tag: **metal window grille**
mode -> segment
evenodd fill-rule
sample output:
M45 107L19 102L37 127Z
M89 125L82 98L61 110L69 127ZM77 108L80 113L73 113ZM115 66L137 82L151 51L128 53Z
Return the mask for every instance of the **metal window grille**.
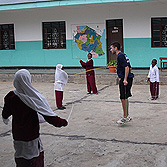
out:
M14 32L14 25L12 24L2 24L4 25L0 25L0 50L11 50L15 49L15 45Z
M167 47L167 18L153 18L151 19L152 35L152 47Z
M65 49L66 47L66 34L65 21L62 21L58 22L43 22L43 48L46 49Z

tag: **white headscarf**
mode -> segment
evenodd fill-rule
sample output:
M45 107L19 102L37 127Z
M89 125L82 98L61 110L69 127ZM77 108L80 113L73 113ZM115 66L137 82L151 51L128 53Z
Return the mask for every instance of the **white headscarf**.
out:
M68 74L63 70L62 69L63 65L59 64L58 63L56 67L55 78L55 84L56 82L59 83L63 83L65 86L67 84L68 78Z
M44 96L33 87L31 83L31 76L28 70L24 69L21 69L15 73L14 78L13 84L16 89L15 91L14 89L14 93L28 106L39 113L40 114L47 116L57 116L57 114L53 112ZM40 121L44 122L44 119L43 121L40 119L44 118L40 115L38 115Z

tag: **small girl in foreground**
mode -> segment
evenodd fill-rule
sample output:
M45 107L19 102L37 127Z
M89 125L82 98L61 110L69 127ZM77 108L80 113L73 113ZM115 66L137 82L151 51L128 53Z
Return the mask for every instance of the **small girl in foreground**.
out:
M15 157L16 167L44 167L44 152L42 143L40 137L39 128L39 123L45 122L45 121L54 126L57 127L67 126L68 122L64 119L58 117L56 113L53 112L44 96L33 87L31 83L31 76L28 70L23 69L16 72L14 76L14 80L13 84L16 90L11 91L5 96L4 101L4 106L2 112L2 117L4 124L8 124L10 115L12 118L12 132L14 141L13 141L15 152Z

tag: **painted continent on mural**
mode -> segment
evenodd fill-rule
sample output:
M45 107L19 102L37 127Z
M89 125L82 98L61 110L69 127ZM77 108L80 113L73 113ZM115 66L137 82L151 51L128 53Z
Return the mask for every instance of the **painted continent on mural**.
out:
M97 33L94 29L89 27L90 26L76 26L77 30L73 37L74 37L74 41L80 50L82 50L89 53L89 52L92 53L93 57L96 57L101 56L105 54L102 48L102 42L100 41L101 37L101 35Z

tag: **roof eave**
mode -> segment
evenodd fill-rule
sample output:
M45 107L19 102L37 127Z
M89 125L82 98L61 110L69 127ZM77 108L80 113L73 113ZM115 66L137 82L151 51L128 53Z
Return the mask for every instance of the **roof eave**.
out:
M114 3L127 2L131 2L148 1L152 1L150 0L89 0L81 1L77 0L69 1L68 0L62 1L56 1L52 0L54 1L50 1L34 2L28 3L12 4L0 5L0 11L14 10L25 9L39 8L50 7L64 6L79 5L93 4L106 3Z

